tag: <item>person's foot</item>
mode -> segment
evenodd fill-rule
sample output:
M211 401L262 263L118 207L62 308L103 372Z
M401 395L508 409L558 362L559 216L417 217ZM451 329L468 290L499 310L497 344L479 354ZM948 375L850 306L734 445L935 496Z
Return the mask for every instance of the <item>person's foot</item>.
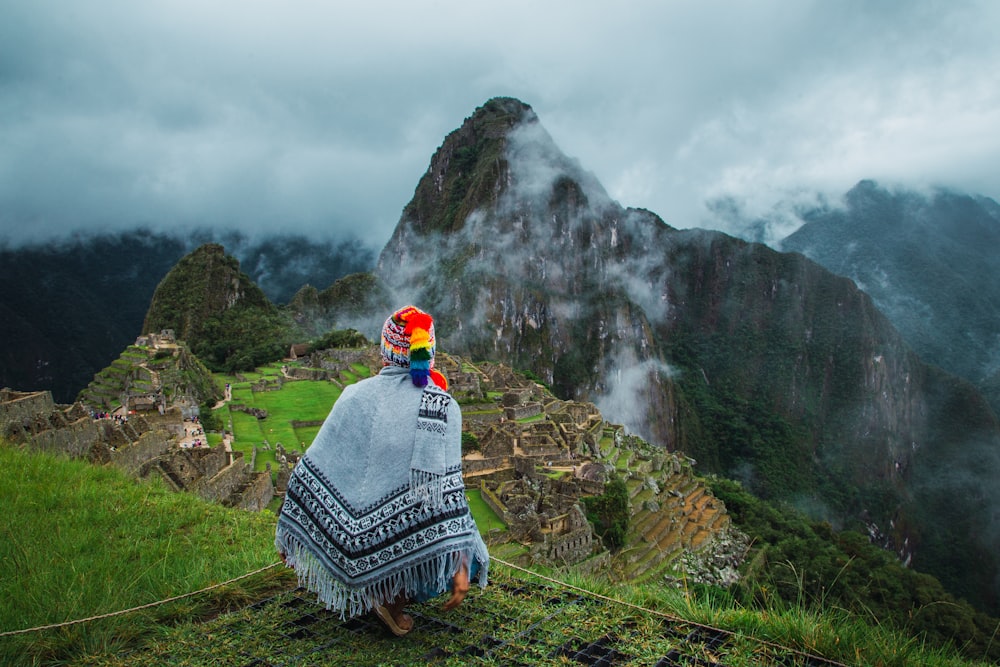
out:
M408 601L404 598L385 605L378 605L374 607L375 613L383 622L390 631L397 636L403 636L413 629L414 620L402 610Z
M411 616L405 613L404 608L410 601L404 597L402 597L387 606L398 626L408 632L412 629L414 622Z

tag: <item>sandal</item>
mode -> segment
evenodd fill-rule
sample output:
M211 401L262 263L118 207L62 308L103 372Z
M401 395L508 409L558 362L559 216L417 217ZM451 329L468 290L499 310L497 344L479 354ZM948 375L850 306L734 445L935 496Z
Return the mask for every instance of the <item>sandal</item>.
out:
M405 629L399 626L392 614L386 606L382 605L377 605L372 609L380 619L393 634L399 637L406 635L412 628Z

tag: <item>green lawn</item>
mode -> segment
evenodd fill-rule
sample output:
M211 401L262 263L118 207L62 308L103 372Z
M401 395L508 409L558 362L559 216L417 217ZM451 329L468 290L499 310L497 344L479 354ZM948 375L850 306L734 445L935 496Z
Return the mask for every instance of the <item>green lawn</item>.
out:
M475 519L478 527L481 534L485 535L492 529L507 530L507 526L496 512L482 499L481 492L477 489L471 489L466 491L471 513Z
M233 410L227 405L219 409L218 415L227 427L231 423L234 436L233 450L244 452L248 461L254 447L258 447L255 470L264 470L267 463L274 461L274 448L279 443L287 449L304 451L312 441L320 426L293 427L292 421L323 421L341 392L337 385L323 381L294 380L285 382L280 391L251 392L249 382L232 383L232 402L266 410L268 416L261 420L252 415ZM270 450L262 449L265 443L269 444Z

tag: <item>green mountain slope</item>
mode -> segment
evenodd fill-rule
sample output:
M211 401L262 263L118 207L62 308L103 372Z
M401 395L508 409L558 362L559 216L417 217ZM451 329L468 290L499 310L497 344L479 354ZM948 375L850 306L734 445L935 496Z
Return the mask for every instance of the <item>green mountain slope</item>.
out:
M245 274L240 271L238 260L226 254L221 244L205 244L183 258L170 270L157 287L143 323L143 331L148 334L170 329L178 339L184 341L209 368L216 371L248 370L261 363L281 358L296 335L292 321L269 301L260 288Z

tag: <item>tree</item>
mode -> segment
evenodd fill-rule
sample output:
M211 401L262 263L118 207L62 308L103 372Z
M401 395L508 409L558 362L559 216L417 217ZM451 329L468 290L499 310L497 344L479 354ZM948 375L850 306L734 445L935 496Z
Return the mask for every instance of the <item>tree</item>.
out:
M588 520L592 523L604 542L606 547L613 551L620 549L626 542L630 517L629 496L626 484L619 475L615 474L606 485L602 495L582 498L586 511Z

